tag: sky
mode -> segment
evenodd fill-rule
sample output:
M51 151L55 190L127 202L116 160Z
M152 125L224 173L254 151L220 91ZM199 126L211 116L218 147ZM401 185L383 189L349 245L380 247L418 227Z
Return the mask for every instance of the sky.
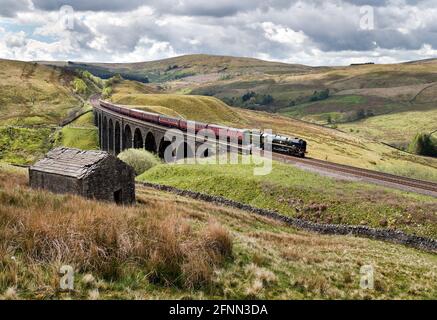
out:
M437 0L307 0L303 1L287 0L120 0L0 0L0 58L20 60L61 60L95 62L135 62L155 60L181 55L199 53L251 57L268 60L317 66L324 65L344 65L367 62L392 63L437 57Z

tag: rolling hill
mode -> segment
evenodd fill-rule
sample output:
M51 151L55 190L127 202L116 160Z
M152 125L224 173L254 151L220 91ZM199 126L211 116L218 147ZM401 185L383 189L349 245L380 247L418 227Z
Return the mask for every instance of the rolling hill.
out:
M437 159L421 157L409 154L390 147L374 140L355 136L349 133L294 119L278 114L229 107L217 98L188 95L164 94L144 94L131 90L131 94L127 95L117 93L118 85L126 86L122 84L114 84L114 94L111 99L115 102L134 108L142 108L146 110L163 113L172 116L180 116L198 121L220 123L241 128L248 128L271 129L275 132L291 136L303 137L309 143L308 156L323 160L327 160L340 163L427 180L437 181Z
M275 112L295 118L324 125L337 127L354 135L390 144L398 148L404 149L417 133L437 129L435 122L437 115L437 60L431 59L400 64L378 65L372 64L343 67L312 67L274 62L269 62L256 59L205 55L189 55L156 61L124 64L70 63L66 64L68 68L86 69L99 75L110 76L119 73L128 79L147 81L156 84L167 93L176 93L213 96L232 106L254 110Z
M147 62L129 63L92 63L70 62L39 62L44 64L61 66L65 68L74 69L85 69L96 75L106 78L112 77L116 74L121 74L125 79L143 82L147 80L149 82L164 82L192 77L202 75L211 75L205 79L199 78L199 82L208 79L213 81L219 79L223 76L238 76L254 74L281 74L285 73L289 74L310 72L314 68L301 65L296 65L274 62L270 62L252 58L222 56L218 56L201 54L193 54L160 60Z
M272 129L276 132L304 138L309 142L309 156L386 172L424 179L437 181L437 163L434 159L419 157L396 150L378 142L378 138L365 136L361 130L349 130L343 132L297 120L282 115L231 107L214 97L171 93L175 82L171 81L159 84L145 84L130 80L124 80L112 84L111 100L118 103L175 116L179 116L198 121L219 123L237 127L250 128ZM8 81L4 80L2 87L4 93L8 88L17 94L12 95L5 93L3 99L10 97L24 100L21 105L10 98L2 107L4 118L4 125L15 123L13 130L4 126L0 129L5 133L0 141L1 158L7 161L22 164L31 162L56 143L89 148L96 147L95 135L90 128L80 129L83 125L74 123L62 130L63 134L59 136L56 128L45 128L44 132L33 125L28 128L17 128L17 122L12 122L11 114L15 114L15 118L20 123L54 125L69 115L84 111L82 102L87 96L82 97L74 93L71 86L72 70L23 62L4 61L3 73L8 74ZM236 79L223 79L218 82L235 82L247 85L243 92L249 91L253 82L236 81L245 77L270 77L270 83L277 77L295 86L305 86L305 81L312 83L328 79L340 88L350 81L339 81L346 78L362 77L372 71L378 70L382 73L394 66L359 66L347 68L307 68L298 66L264 62L259 60L224 57L188 56L144 64L156 67L164 63L192 63L191 67L206 73L220 61L228 65L228 70L239 70L235 72ZM362 103L358 94L340 95L340 90L337 95L326 99L344 99L345 108L354 103ZM412 122L410 132L414 132L416 127L426 128L425 123L429 123L432 116L421 117L422 123ZM420 64L404 64L400 68L411 68L423 74L427 68ZM21 97L35 91L40 92L37 100ZM34 108L39 121L32 123L33 114L28 112ZM274 73L283 68L295 74L283 73L279 75ZM379 99L386 99L387 95L396 96L396 89ZM87 81L90 92L97 89ZM66 98L49 99L50 94ZM244 68L248 73L238 75ZM389 114L396 117L400 112ZM368 119L377 120L378 115ZM251 63L258 63L251 68ZM12 87L6 83L13 83ZM12 113L5 112L12 109Z

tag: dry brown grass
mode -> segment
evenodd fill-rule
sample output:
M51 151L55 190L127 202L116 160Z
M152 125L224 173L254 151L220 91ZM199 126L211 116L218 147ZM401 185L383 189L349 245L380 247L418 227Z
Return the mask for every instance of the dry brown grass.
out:
M57 271L62 264L72 265L79 274L90 273L98 278L110 281L122 281L126 277L142 274L151 282L168 286L191 288L207 285L211 280L214 269L220 266L232 253L232 241L228 232L214 221L196 231L191 227L188 221L181 217L172 206L162 206L146 210L142 206L122 208L111 204L94 202L73 195L55 195L42 191L29 190L25 185L27 179L25 175L17 176L0 174L0 267L3 271L0 275L0 291L4 292L8 288L22 288L28 286L27 280L33 282L32 286L38 288L49 285L48 291L56 292L59 281Z

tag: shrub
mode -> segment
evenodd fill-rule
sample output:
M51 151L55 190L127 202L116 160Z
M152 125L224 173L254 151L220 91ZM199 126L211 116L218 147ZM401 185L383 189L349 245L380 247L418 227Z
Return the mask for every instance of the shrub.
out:
M329 98L330 92L330 90L329 89L325 89L319 92L317 91L316 90L310 98L310 100L311 102L324 100L328 98Z
M141 149L128 149L119 154L118 157L119 159L133 167L137 175L139 175L143 173L161 162L156 155Z
M437 144L435 140L431 137L431 135L424 133L418 133L408 147L408 151L415 154L427 156L433 156L433 157L437 156Z
M102 91L102 96L105 100L105 98L109 98L112 94L112 87L108 86L110 87L105 87Z
M74 91L79 94L83 94L87 93L87 86L83 80L79 78L75 78L73 82Z

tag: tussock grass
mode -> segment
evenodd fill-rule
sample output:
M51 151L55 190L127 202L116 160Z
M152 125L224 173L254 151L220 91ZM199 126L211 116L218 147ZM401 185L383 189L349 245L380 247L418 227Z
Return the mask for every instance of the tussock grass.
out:
M211 283L214 268L219 267L232 255L232 241L228 232L214 222L197 231L191 228L190 224L171 207L160 206L146 212L141 206L121 208L110 204L94 202L73 195L55 195L42 191L34 191L27 188L27 178L25 174L14 175L1 171L0 176L0 258L0 293L16 287L19 292L31 288L44 288L43 296L51 296L59 294L59 277L57 273L61 265L72 265L77 273L85 275L82 280L84 288L90 286L90 274L105 281L123 282L142 274L142 283L153 283L167 287L196 288L207 286Z
M245 212L181 197L147 188L137 188L138 203L137 207L119 207L69 196L60 196L27 189L26 170L0 165L0 276L0 299L44 298L117 299L202 299L206 298L221 299L315 299L389 299L436 298L437 264L436 256L398 245L346 236L325 236L295 230L275 221ZM72 259L58 248L66 248L79 262L75 265L75 292L59 293L59 266L64 263L73 264ZM360 266L371 263L375 269L375 290L369 291L359 289ZM86 271L81 262L88 262Z

